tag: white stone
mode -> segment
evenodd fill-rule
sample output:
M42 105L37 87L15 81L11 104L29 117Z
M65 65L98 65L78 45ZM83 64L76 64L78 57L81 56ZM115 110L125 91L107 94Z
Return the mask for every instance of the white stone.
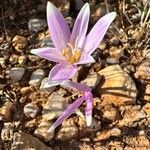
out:
M29 83L31 85L39 87L43 78L44 78L45 74L44 70L40 69L38 69L34 71L31 76Z
M9 75L12 81L16 82L22 79L23 76L25 72L25 68L21 67L15 67L11 69Z

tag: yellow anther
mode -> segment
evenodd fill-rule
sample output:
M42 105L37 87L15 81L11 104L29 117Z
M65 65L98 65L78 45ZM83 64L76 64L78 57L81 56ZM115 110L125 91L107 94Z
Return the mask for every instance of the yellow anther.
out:
M72 64L78 62L81 55L81 51L79 50L67 48L63 50L62 49L62 54L70 64Z
M69 53L69 48L67 48L63 50L62 51L63 56L64 56Z

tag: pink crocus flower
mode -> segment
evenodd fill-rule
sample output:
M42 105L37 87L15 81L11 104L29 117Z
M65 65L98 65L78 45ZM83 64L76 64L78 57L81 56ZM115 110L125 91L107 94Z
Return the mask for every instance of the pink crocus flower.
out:
M47 17L48 25L53 43L55 47L49 47L37 49L32 49L30 53L35 54L41 57L58 63L58 64L54 66L51 70L49 74L49 84L53 85L58 85L63 81L70 79L76 73L78 69L77 65L90 63L94 63L95 61L91 55L95 50L98 46L102 40L108 28L114 19L117 13L113 12L109 13L101 18L99 20L94 26L90 32L86 35L88 27L90 13L89 4L87 3L83 6L77 17L71 34L69 27L66 22L64 18L60 12L52 3L48 2L47 5Z
M82 92L83 96L78 98L76 101L69 105L52 126L49 130L49 132L55 129L59 125L75 111L83 102L85 99L86 103L85 113L87 125L90 126L92 119L93 97L91 90L88 86L79 83L75 83L69 80L73 75L77 72L78 68L77 66L81 64L94 63L95 61L91 55L98 46L105 34L109 26L116 16L115 12L110 13L101 18L95 25L89 33L90 34L86 35L89 21L90 11L88 2L85 4L79 13L75 22L73 29L71 34L69 27L61 13L59 11L52 3L48 2L47 5L47 17L48 25L51 35L52 40L55 47L49 47L37 49L31 49L31 53L35 54L43 58L59 63L50 70L48 82L44 85L46 88L51 86L60 85L66 88L70 88L75 89Z

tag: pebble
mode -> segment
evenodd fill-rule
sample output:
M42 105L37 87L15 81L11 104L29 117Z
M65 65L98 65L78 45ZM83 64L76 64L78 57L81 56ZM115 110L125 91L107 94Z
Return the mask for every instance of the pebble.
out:
M12 54L9 59L9 61L12 65L13 64L18 62L19 55L13 54Z
M119 60L116 58L112 58L108 57L107 60L108 63L112 65L114 65L119 63Z
M95 13L94 14L95 17L99 18L106 14L106 8L104 3L101 3L101 5L97 5L97 8L94 8Z
M0 106L0 114L3 115L3 120L8 121L10 120L12 114L11 113L13 109L13 103L9 101L7 102L5 102L1 108Z
M94 118L92 118L92 122L90 126L88 127L87 127L85 119L83 119L80 117L79 119L78 117L77 123L80 128L81 132L82 130L82 135L84 135L85 133L85 135L89 132L95 132L101 129L101 123L99 121Z
M136 125L136 126L139 124L134 124L141 120L145 118L146 118L146 113L141 108L136 105L137 106L133 106L129 105L130 106L125 106L125 109L123 113L123 119L121 120L119 120L118 126L121 127L125 126L132 127Z
M38 87L40 86L41 82L45 75L45 71L42 69L38 69L34 71L31 76L29 83L31 85Z
M145 101L150 102L150 84L148 84L147 83L145 92L144 96L144 100L147 100Z
M123 150L149 150L150 146L150 142L149 138L144 135L138 135L134 136L124 136L123 141L125 144L125 148L124 146Z
M5 67L5 61L6 59L2 57L0 57L0 65L3 67Z
M49 147L48 147L38 139L34 137L29 134L22 132L21 133L17 132L15 132L13 137L11 150L21 150L19 149L24 150L32 150L30 149L35 150L53 150Z
M55 92L52 93L48 99L48 101L43 105L42 118L46 119L47 120L51 120L58 117L65 109L66 107L67 109L68 103L68 99L69 101L70 97L64 97L64 94L66 94L64 90L60 89L59 91Z
M22 36L17 35L13 38L12 43L13 47L18 51L20 51L26 47L28 43L27 39L26 38Z
M29 103L25 105L24 108L24 114L29 117L34 118L35 118L39 111L39 107L35 104L33 103Z
M142 109L143 111L144 109L144 111L147 115L147 116L150 120L150 103L148 103L144 105Z
M121 48L119 49L116 47L112 46L109 50L110 57L113 58L119 59L123 54L123 50Z
M25 123L25 128L32 129L36 129L38 124L37 118L33 118L35 119L30 120Z
M66 140L72 139L78 136L78 129L74 122L72 118L71 118L69 119L68 119L63 122L61 127L59 131L56 136L56 139L59 140L63 141Z
M22 78L25 73L25 68L21 67L15 67L11 68L9 75L12 81L16 82L22 79Z
M26 95L30 93L31 92L31 88L28 86L26 87L22 87L20 90L21 94Z
M54 91L56 87L57 86L46 86L44 85L48 82L48 78L46 78L48 77L44 78L41 82L40 90L48 91L50 93Z
M116 108L111 106L111 107L108 108L107 106L105 110L104 108L103 115L104 117L112 121L114 121L118 119L119 119L119 110Z
M97 47L101 50L105 50L107 45L105 44L107 43L102 43Z
M140 80L142 82L146 83L150 83L150 59L147 59L145 60L140 64L136 70L136 73L134 74L135 78Z
M44 119L42 119L40 123L34 133L36 136L40 138L46 142L50 141L53 137L54 139L54 131L48 132L48 130L52 124L48 121Z
M117 128L112 128L114 129L106 130L105 130L101 132L97 132L96 136L94 140L96 142L97 141L106 140L110 138L111 136L115 136L116 137L120 136L121 132L121 130Z
M22 65L26 62L27 58L25 55L21 55L20 57L19 55L18 62L21 66Z
M114 38L110 39L111 44L117 46L119 43L120 42L117 37L112 37Z
M46 20L42 19L35 18L31 19L28 21L28 27L29 31L37 33L42 30L46 28L47 27L47 23Z
M103 69L98 72L101 76L101 83L99 87L95 90L101 95L102 100L104 105L113 104L116 106L131 104L134 104L136 100L137 92L137 90L134 82L128 74L118 65L111 65L113 66L109 66Z
M41 47L54 47L54 45L51 38L50 37L46 37L39 43Z
M2 140L7 141L12 140L13 136L14 125L12 123L8 122L3 124L5 125L4 126L2 130L1 131L1 138Z
M95 73L92 74L87 76L88 77L81 82L82 83L83 83L90 87L90 88L95 89L99 83L101 78L99 74Z

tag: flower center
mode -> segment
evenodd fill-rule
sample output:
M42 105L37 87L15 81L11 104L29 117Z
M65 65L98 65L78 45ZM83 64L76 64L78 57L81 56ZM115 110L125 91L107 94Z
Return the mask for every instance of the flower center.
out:
M68 43L68 47L66 49L62 50L62 54L70 64L73 64L79 61L81 54L81 50L79 49L74 48L70 43Z

